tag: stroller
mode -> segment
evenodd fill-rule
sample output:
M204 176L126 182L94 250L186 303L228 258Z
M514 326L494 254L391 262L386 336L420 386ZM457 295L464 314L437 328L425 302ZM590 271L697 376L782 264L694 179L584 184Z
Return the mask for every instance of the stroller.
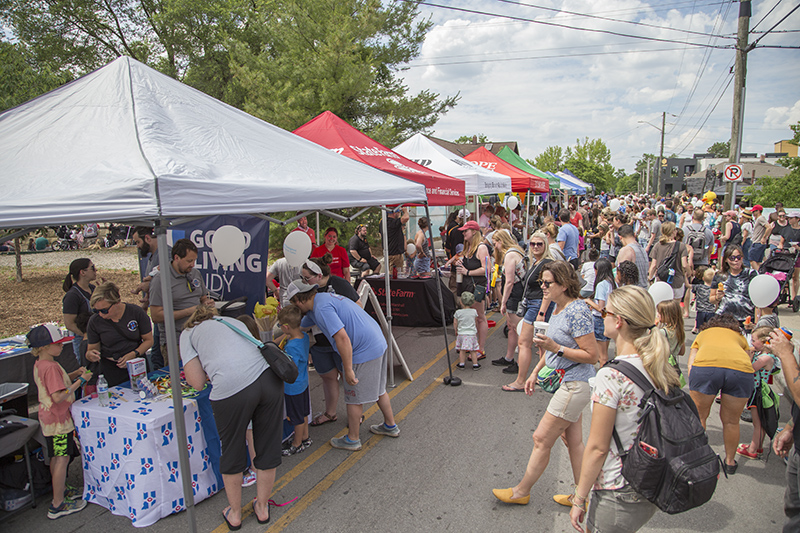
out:
M789 285L800 251L791 249L787 250L776 249L767 260L763 262L759 268L759 274L768 274L774 277L780 283L779 300L779 304L788 303L790 298L790 289ZM800 295L790 302L793 312L800 310Z

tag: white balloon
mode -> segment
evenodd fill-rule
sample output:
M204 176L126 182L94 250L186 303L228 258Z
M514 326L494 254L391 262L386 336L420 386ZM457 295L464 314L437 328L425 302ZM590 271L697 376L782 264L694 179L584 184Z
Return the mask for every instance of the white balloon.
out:
M409 243L407 246L406 251L409 256L413 255L416 251L416 247L413 243Z
M507 198L507 207L509 210L513 210L517 208L519 204L519 201L517 197L510 194Z
M612 211L618 211L620 207L620 200L615 198L611 200L608 204Z
M648 290L654 301L657 306L660 302L674 299L674 293L672 287L668 283L661 281L656 281Z
M301 266L310 255L312 248L312 243L310 238L305 232L299 231L292 231L285 238L283 246L283 254L290 266L297 267Z
M246 244L246 240L244 235L240 229L231 225L225 225L216 230L210 243L212 251L220 264L226 267L235 263L242 255L245 249Z
M756 307L764 308L772 304L778 297L780 289L780 284L775 278L767 274L761 274L752 279L748 288L749 295L751 300Z

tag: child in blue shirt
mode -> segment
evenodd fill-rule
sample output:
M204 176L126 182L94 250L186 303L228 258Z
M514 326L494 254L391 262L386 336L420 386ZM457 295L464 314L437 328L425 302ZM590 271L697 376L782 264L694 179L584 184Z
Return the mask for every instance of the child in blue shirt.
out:
M282 453L286 456L299 453L312 444L309 434L308 425L308 416L310 412L310 403L308 369L308 365L310 341L309 336L300 329L302 314L299 308L294 305L287 305L278 313L278 322L281 329L288 337L284 350L292 359L298 367L298 376L294 383L285 383L284 388L286 413L290 422L294 427L294 436L292 442Z

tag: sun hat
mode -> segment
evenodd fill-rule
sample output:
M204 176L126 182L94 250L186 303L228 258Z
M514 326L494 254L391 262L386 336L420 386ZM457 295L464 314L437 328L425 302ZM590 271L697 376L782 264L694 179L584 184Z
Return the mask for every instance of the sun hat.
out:
M51 344L60 344L72 340L75 336L65 336L56 325L48 323L36 326L31 329L27 335L28 345L33 348L37 348L47 346Z

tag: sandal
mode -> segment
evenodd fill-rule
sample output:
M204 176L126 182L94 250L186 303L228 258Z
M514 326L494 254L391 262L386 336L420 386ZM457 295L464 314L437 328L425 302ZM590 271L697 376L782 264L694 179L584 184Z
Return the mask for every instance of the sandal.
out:
M257 502L257 496L253 501L253 512L256 517L258 523L262 525L265 524L269 523L270 519L270 515L269 513L267 519L262 521L258 516L255 506ZM269 510L269 501L267 506L268 512Z
M737 448L736 453L742 456L752 459L756 459L760 458L763 453L763 449L760 449L753 453L749 451L749 444L742 443Z
M230 523L227 517L229 512L231 511L231 507L229 506L222 512L225 523L230 531L236 531L240 530L242 525L240 521L240 524L235 526Z
M337 421L337 414L331 415L324 411L317 415L308 425L314 427L328 423Z

